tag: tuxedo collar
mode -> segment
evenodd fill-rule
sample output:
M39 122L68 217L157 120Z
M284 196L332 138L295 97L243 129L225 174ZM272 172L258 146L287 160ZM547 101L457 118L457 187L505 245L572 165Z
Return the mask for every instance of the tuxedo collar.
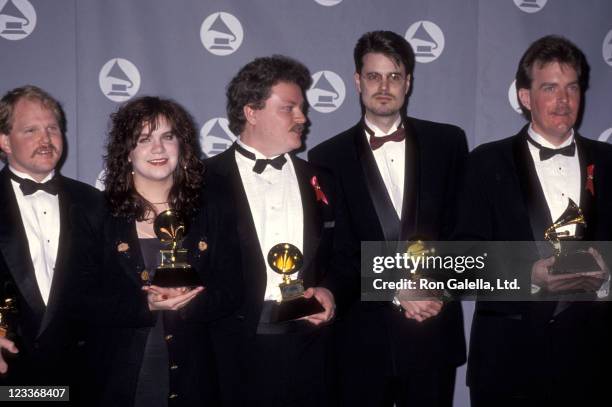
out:
M570 145L573 143L575 136L575 132L572 128L570 136L560 145L556 146L551 143L547 140L540 134L536 132L530 123L527 127L527 135L534 141L540 145L547 148L554 149L559 149Z
M47 176L40 181L35 180L32 176L28 174L17 170L8 164L7 167L9 170L11 172L16 176L23 179L28 179L34 182L40 183L44 183L52 179L55 175L56 171L52 170Z
M238 232L242 248L246 258L257 261L259 265L256 269L261 270L260 278L265 279L266 268L265 259L267 254L262 253L248 200L235 158L235 147L233 144L229 149L214 158L213 170L216 174L226 177L225 182L229 184L234 195L234 203L237 214ZM314 189L311 185L312 178L315 174L310 165L292 154L288 154L289 158L293 163L300 192L303 212L303 223L304 265L300 272L300 276L307 273L313 262L320 240L323 224Z
M380 128L370 121L364 115L362 122L363 127L369 135L370 135L367 129L370 129L372 133L371 136L376 137L383 137L391 134L396 131L401 127L402 123L401 117L399 117L393 124L387 133L383 132Z
M322 217L318 205L323 205L317 199L313 184L313 177L318 182L315 174L311 167L304 161L290 156L294 166L301 197L303 213L303 238L304 264L299 274L301 278L311 266L320 242L323 224Z
M59 303L62 299L62 291L66 270L66 260L69 255L68 250L72 235L70 231L69 211L72 198L64 186L64 178L59 174L51 174L46 178L57 176L59 187L58 199L59 203L60 231L58 239L58 251L48 300L46 306L41 296L31 259L27 238L10 179L8 166L1 171L0 180L2 195L0 206L7 209L6 221L0 227L0 248L21 294L28 304L41 319L37 336L41 335L49 325L56 313Z
M0 173L0 206L4 212L4 218L0 225L0 251L20 293L40 322L45 314L46 307L39 290L29 249L26 233L22 221L17 201L11 183L9 171L7 165Z
M542 241L547 227L551 225L553 221L538 177L533 159L530 153L527 139L528 135L526 125L513 140L513 157L523 202L527 210L532 233L532 240L537 241Z
M250 153L254 156L254 159L272 159L276 158L280 156L284 156L287 154L280 154L270 157L266 156L258 150L257 149L246 144L239 139L238 139L232 144L231 148L235 150L238 146Z
M420 174L421 168L421 150L418 142L419 136L411 122L405 119L404 126L406 133L405 160L404 190L401 223L401 229L400 240L408 240L413 239L418 232L418 214L420 210L420 195L419 191L422 186Z
M224 178L224 183L229 185L233 198L234 208L236 212L237 224L237 230L241 248L243 252L243 258L254 262L258 266L251 268L245 267L246 272L251 272L255 271L258 275L258 279L266 280L266 266L263 260L263 253L262 253L245 189L244 188L235 156L235 143L224 152L210 159L212 170L217 174Z
M398 217L379 170L365 134L363 119L354 132L354 140L365 183L367 188L382 230L384 238L388 241L405 240L412 238L418 229L417 224L417 219L419 200L419 186L420 170L418 136L416 131L409 120L405 120L404 127L406 132L405 153L404 186L402 211L401 219Z
M39 336L46 329L56 312L60 301L63 301L62 297L65 295L62 291L67 272L72 272L66 269L67 260L70 255L69 249L72 244L73 234L71 231L70 213L70 209L73 198L63 186L64 180L62 176L58 173L59 194L58 192L60 224L60 233L58 239L58 250L54 272L51 285L51 289L48 300L46 312L40 327Z
M529 150L527 137L529 137L526 125L513 139L513 156L523 201L529 215L529 219L534 241L542 241L545 229L557 220L552 218L539 179L537 175L534 162ZM575 133L574 138L576 143L580 167L580 205L588 225L585 231L585 239L589 234L589 223L595 222L594 199L586 188L587 172L587 167L592 164L592 153L588 144L581 136Z
M576 143L580 166L580 201L579 205L583 212L587 227L581 226L584 240L591 240L597 223L597 217L595 201L595 197L587 187L588 169L590 167L594 169L594 159L590 144L582 137L578 135L575 139ZM596 187L593 191L596 192Z
M527 125L513 138L513 155L519 183L524 204L528 211L532 234L541 258L551 256L552 252L549 242L543 242L544 230L555 221L551 217L542 188L537 175L534 162L529 150L527 138L528 136ZM586 187L586 167L591 164L591 152L585 140L575 133L574 137L576 142L581 172L580 205L588 225L596 223L593 199ZM547 320L552 315L556 315L563 311L570 303L564 302L558 303L554 301L540 303L530 303L534 320ZM584 239L588 240L591 228L587 227ZM582 232L577 228L578 233Z

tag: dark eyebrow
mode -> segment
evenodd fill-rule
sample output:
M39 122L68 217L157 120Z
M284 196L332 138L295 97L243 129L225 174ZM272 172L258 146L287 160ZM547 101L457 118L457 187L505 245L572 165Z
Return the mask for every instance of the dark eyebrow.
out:
M541 88L548 86L556 86L560 85L556 82L544 82L540 85L540 89ZM575 85L579 85L579 81L577 80L575 81L573 81L567 84L566 86Z
M399 70L393 70L395 71L390 71L386 73L387 75L390 74L401 74L403 75L401 71ZM373 71L366 71L365 73L367 74L372 73L376 73L382 75L383 75L383 73L375 70L371 70Z
M300 104L296 101L297 100L292 99L284 99L283 102L284 105L288 105L295 106Z

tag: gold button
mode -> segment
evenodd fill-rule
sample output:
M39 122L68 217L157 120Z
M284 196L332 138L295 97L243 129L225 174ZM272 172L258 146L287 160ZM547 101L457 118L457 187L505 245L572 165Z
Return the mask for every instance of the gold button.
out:
M140 275L142 281L148 282L150 277L149 272L147 270L143 270Z
M167 341L171 341L169 340L173 339L173 335L171 334L169 334L165 336L165 340Z
M178 394L174 393L172 393L169 395L169 399L173 399L178 397Z
M174 364L170 366L170 369L173 370L178 369L178 365Z

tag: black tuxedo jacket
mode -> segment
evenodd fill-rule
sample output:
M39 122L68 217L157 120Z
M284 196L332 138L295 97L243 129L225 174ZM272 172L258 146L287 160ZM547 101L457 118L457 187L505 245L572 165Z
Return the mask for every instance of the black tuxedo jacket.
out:
M608 373L599 369L609 366L611 313L609 302L574 302L560 313L556 302L481 302L477 303L472 329L468 368L468 384L473 388L491 392L505 392L523 396L536 393L547 384L555 384L559 391L582 391L587 395L600 374L609 377ZM465 184L460 196L460 214L455 237L464 240L519 241L542 241L545 228L553 222L528 147L526 126L515 136L479 146L470 155ZM612 218L609 209L612 198L612 146L575 135L580 164L581 193L579 205L583 210L587 225L583 232L586 241L612 241ZM586 189L587 169L592 164L594 169L594 196ZM517 270L517 277L530 281L530 263ZM536 244L533 244L532 261L540 258Z
M141 275L145 268L134 219L114 216L105 209L96 213L86 208L75 208L72 214L75 229L80 231L82 238L75 246L77 252L73 259L73 266L78 272L77 278L71 282L79 296L74 306L85 331L86 369L91 375L85 395L87 405L132 406L148 335L160 315L164 323L164 337L168 346L170 385L170 392L178 395L172 403L179 405L215 404L217 397L209 337L208 324L228 314L240 303L241 287L234 282L241 280L240 259L234 255L237 251L234 221L222 199L203 188L201 208L188 222L188 233L182 246L188 250L188 261L199 274L206 289L178 312L164 311L149 311Z
M458 182L463 170L467 147L464 131L454 126L409 118L404 123L406 130L406 147L404 197L401 220L397 215L378 169L361 123L313 148L309 154L309 160L331 170L337 184L336 229L334 265L340 270L337 278L345 284L338 294L339 311L347 314L347 324L364 342L389 350L383 358L391 359L390 366L397 372L405 367L424 366L434 363L456 366L465 361L465 344L460 303L448 303L438 316L422 324L407 319L388 303L360 303L360 242L404 240L420 237L430 240L443 240L448 237L454 220L454 205Z
M58 251L48 304L44 303L38 287L31 258L26 234L15 195L11 184L8 166L5 166L0 173L0 208L3 214L3 220L0 225L0 296L14 294L17 299L18 316L9 321L19 352L17 357L9 357L9 370L5 378L0 378L0 382L12 383L24 385L45 384L68 384L71 361L80 343L65 307L66 302L73 293L66 290L67 277L74 271L66 267L74 241L79 239L72 229L69 219L70 210L76 203L93 208L101 202L101 194L89 185L58 175L60 184L59 198L60 218L60 230Z
M244 301L234 317L240 327L248 335L254 335L259 322L267 280L265 259L268 253L262 254L246 194L235 159L235 150L233 146L226 151L205 161L207 169L206 182L211 193L222 195L227 205L232 207L237 222L240 251L244 267ZM327 173L297 157L291 156L298 180L303 210L304 264L298 275L304 282L305 288L316 286L324 286L335 292L333 279L327 271L332 244L332 238L334 226L333 209L334 196L330 179ZM327 204L317 199L314 188L311 184L313 177L316 178L327 199Z
M211 329L222 398L227 405L244 405L250 394L259 390L252 388L252 380L247 373L252 367L243 365L253 358L257 328L260 320L267 281L266 266L261 250L246 194L235 158L235 148L233 146L226 151L205 161L206 169L206 184L210 193L218 195L232 211L237 222L238 238L243 267L243 280L237 280L233 283L244 286L243 302L236 312L229 317L215 323ZM331 182L325 172L296 157L291 156L300 190L303 212L303 246L304 264L298 275L303 279L305 288L316 286L323 286L335 293L335 287L328 263L332 246L332 238L334 226L333 211L334 196ZM312 352L310 358L323 358L324 354L319 354L311 336L323 332L326 328L311 327L303 337L303 352ZM327 205L317 198L311 182L314 176L327 199ZM244 392L236 393L235 382L244 382ZM301 335L287 334L292 336L286 344L293 344L296 340L300 342ZM269 355L270 359L284 354L285 350L279 348L275 355ZM245 374L248 379L240 379Z

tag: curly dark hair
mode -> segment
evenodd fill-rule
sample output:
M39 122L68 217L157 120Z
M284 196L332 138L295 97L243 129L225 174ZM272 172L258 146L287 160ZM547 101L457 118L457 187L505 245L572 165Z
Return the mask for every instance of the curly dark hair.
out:
M113 215L133 218L138 221L144 220L147 213L155 213L154 206L135 190L132 174L132 166L128 159L130 152L135 148L143 127L149 125L152 132L158 126L160 117L166 119L179 143L180 153L177 166L173 174L174 182L169 194L169 206L184 216L191 216L198 207L204 169L200 156L196 129L192 118L188 112L175 101L151 96L144 96L128 102L120 107L111 117L112 128L109 133L106 147L104 180L106 197Z
M269 57L257 58L244 66L230 82L226 90L227 102L226 107L230 130L237 136L241 134L246 123L243 108L249 106L256 110L263 109L266 101L270 95L272 87L281 82L294 83L299 86L304 95L312 82L308 68L298 61L282 55L273 55Z
M530 89L533 78L533 67L541 68L548 63L556 62L560 64L569 66L576 71L581 91L585 92L588 87L590 69L583 53L577 46L567 39L561 36L555 35L548 35L537 40L531 44L520 59L515 77L516 83L517 97L519 89ZM529 121L531 117L530 111L521 104L521 109Z

